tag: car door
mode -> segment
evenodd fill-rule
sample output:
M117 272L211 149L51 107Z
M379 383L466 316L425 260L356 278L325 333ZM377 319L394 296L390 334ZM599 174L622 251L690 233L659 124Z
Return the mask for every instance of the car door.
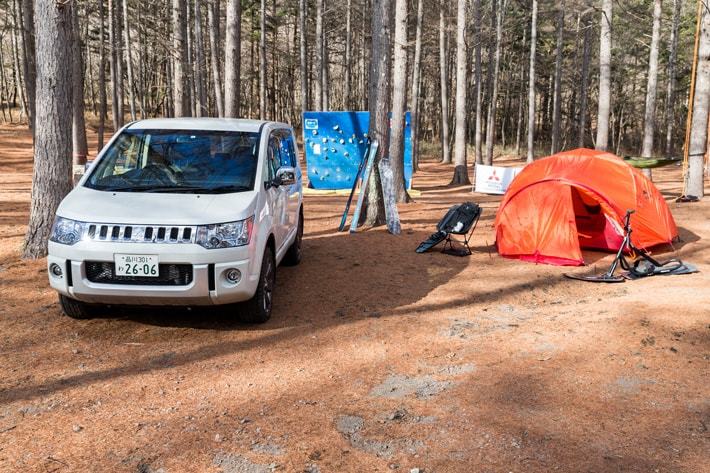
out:
M286 186L275 186L271 185L280 166L280 141L278 132L272 132L269 137L266 160L266 188L267 200L273 219L273 231L276 243L277 253L285 243L287 227L286 225L287 219L288 194Z
M287 237L296 231L298 223L300 204L301 200L302 176L298 160L296 144L291 130L283 130L280 135L280 147L281 165L295 168L295 182L287 187L287 216L286 227Z

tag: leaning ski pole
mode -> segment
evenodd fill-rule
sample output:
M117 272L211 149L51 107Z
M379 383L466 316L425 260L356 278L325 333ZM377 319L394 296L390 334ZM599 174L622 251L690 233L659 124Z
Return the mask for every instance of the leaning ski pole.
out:
M343 231L345 228L349 211L352 201L353 197L362 173L365 166L368 160L370 145L368 145L365 154L362 159L359 165L352 188L343 213L339 227L338 231Z
M355 233L358 225L361 211L368 185L369 179L378 150L379 145L377 140L373 140L370 145L369 153L367 157L367 164L363 173L362 180L362 184L355 211L351 222L350 233Z

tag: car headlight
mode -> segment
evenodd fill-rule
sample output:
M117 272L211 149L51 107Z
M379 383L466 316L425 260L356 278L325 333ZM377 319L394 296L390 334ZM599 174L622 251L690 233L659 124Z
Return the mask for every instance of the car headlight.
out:
M57 216L52 227L50 237L50 241L66 245L73 245L82 239L84 233L85 223Z
M247 245L250 241L253 224L253 217L244 220L219 224L198 226L197 229L196 243L207 249L230 248Z

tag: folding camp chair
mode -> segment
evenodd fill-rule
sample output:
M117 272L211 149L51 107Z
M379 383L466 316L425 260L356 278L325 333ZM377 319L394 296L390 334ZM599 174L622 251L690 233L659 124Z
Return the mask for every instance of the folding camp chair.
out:
M478 204L470 202L465 202L463 204L452 206L437 225L437 232L433 234L426 240L420 244L416 251L418 253L422 253L432 248L444 240L443 253L459 256L467 256L472 254L469 243L482 212L481 208ZM452 235L463 235L463 240L452 238Z

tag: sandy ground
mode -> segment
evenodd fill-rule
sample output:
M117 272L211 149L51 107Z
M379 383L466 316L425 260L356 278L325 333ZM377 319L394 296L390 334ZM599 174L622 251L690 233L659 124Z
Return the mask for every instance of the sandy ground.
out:
M299 267L279 269L274 318L263 326L242 326L229 316L194 310L120 308L92 321L76 321L62 316L54 293L48 286L44 260L24 262L17 257L28 217L31 162L29 135L20 128L0 128L0 471L56 472L357 472L368 471L473 472L710 472L710 200L697 204L670 204L684 241L676 246L677 254L702 269L697 275L652 278L616 285L597 285L567 280L561 275L568 269L503 259L495 253L492 223L500 198L471 194L468 187L447 188L452 168L427 162L414 181L422 193L415 203L401 207L404 233L397 238L378 228L352 235L336 233L345 196L307 196L304 262ZM485 211L473 239L474 255L465 258L413 252L450 205L466 200L481 202ZM674 167L656 171L657 183L669 200L678 195L679 170ZM586 252L587 260L601 269L611 256Z

